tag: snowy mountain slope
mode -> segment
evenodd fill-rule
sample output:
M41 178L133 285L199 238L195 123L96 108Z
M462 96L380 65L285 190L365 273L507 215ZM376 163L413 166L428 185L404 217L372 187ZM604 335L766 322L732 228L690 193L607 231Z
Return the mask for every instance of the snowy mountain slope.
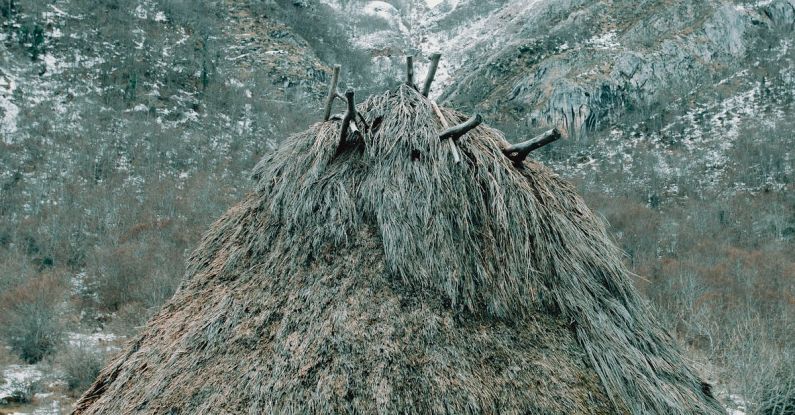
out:
M787 39L793 23L793 3L784 0L753 5L739 4L721 1L699 3L646 1L639 5L634 2L518 2L503 7L470 25L463 36L479 27L491 29L458 41L455 35L448 41L461 46L460 54L466 56L466 62L452 71L460 75L458 82L443 93L443 98L462 104L475 102L483 109L501 109L495 116L526 126L557 124L565 126L574 133L597 129L610 118L620 116L627 101L637 105L657 101L666 101L672 91L690 92L695 88L711 89L712 83L738 72L757 59L757 42L764 39ZM781 45L785 53L792 45Z
M501 127L512 140L553 124L566 128L579 143L563 146L552 161L569 174L579 173L583 158L596 162L591 166L619 165L641 186L647 166L621 166L622 160L633 158L648 164L648 155L657 154L656 169L666 172L666 159L682 157L656 141L682 142L690 151L672 177L694 175L700 183L718 183L718 177L727 164L725 159L740 128L751 128L763 116L768 129L787 116L793 90L795 1L779 0L755 2L713 0L704 2L624 1L501 1L447 0L435 3L325 0L321 2L281 2L281 13L310 13L320 26L334 27L339 37L337 52L322 57L362 76L353 80L356 88L389 85L403 79L403 55L417 54L417 79L424 78L427 56L438 50L444 54L431 95L454 106L485 112L488 121ZM354 50L358 55L354 62L343 60L342 50Z

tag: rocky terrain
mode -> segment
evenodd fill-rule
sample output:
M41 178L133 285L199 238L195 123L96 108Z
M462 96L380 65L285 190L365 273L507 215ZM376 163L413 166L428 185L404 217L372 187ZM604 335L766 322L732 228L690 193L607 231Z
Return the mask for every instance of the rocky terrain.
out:
M795 361L790 348L795 302L795 219L793 142L795 77L795 0L734 1L659 1L389 0L234 0L212 1L158 0L0 0L0 325L1 396L35 383L39 390L0 412L59 413L85 385L72 385L75 355L94 364L108 352L95 341L73 341L76 336L111 336L110 345L131 333L173 292L184 269L183 260L207 225L251 187L246 178L257 160L283 137L318 120L332 65L342 64L341 89L352 87L363 93L383 90L403 80L404 54L417 55L417 79L422 79L430 52L444 54L431 96L447 105L480 112L514 141L554 125L568 129L570 138L533 154L577 184L592 206L608 219L634 270L643 276L638 283L724 393L728 407L759 408L773 373L789 370L782 362ZM24 319L32 305L55 323L47 327ZM21 342L28 330L46 328L54 337ZM99 356L79 354L99 348Z

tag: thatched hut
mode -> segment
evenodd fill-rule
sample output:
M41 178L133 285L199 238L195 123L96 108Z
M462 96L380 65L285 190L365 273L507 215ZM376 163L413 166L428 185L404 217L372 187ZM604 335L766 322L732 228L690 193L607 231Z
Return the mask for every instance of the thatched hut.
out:
M721 413L721 408L636 293L621 254L597 219L570 185L543 166L505 150L507 144L500 131L475 123L440 140L440 131L467 118L452 110L438 107L413 88L405 85L357 105L356 114L323 122L289 138L256 167L257 188L216 222L190 259L187 274L177 292L126 349L115 357L77 404L75 414L321 413L496 414Z

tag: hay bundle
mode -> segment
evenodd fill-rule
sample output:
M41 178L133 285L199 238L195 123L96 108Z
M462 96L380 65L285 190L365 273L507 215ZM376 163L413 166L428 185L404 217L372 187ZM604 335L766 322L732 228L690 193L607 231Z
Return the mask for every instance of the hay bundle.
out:
M340 121L321 122L292 137L256 167L257 189L214 224L190 259L187 274L179 290L130 345L110 363L77 405L75 413L489 413L556 414L659 413L682 414L722 412L717 402L688 367L671 340L652 319L632 285L618 249L572 187L538 164L527 160L519 167L501 153L506 141L499 132L481 124L459 140L462 163L452 163L448 143L437 138L443 127L429 100L406 85L371 99L357 106L370 131L350 135L340 144ZM444 117L457 123L466 117L443 108Z

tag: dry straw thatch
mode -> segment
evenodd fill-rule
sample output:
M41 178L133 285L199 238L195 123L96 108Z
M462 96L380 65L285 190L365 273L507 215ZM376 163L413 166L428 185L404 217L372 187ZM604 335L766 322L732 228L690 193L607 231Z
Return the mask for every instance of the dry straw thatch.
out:
M500 151L507 145L500 132L481 124L458 141L462 162L453 164L448 143L437 138L443 128L428 99L406 85L383 95L371 97L357 107L370 131L348 135L340 145L340 121L326 121L290 138L256 167L257 189L214 224L190 259L187 275L177 293L148 324L140 335L104 369L96 382L77 404L75 414L174 413L337 413L564 414L653 413L668 414L721 413L721 409L635 291L620 253L599 221L570 186L540 164L528 160L517 166ZM461 114L442 108L444 117L456 123L466 119Z

